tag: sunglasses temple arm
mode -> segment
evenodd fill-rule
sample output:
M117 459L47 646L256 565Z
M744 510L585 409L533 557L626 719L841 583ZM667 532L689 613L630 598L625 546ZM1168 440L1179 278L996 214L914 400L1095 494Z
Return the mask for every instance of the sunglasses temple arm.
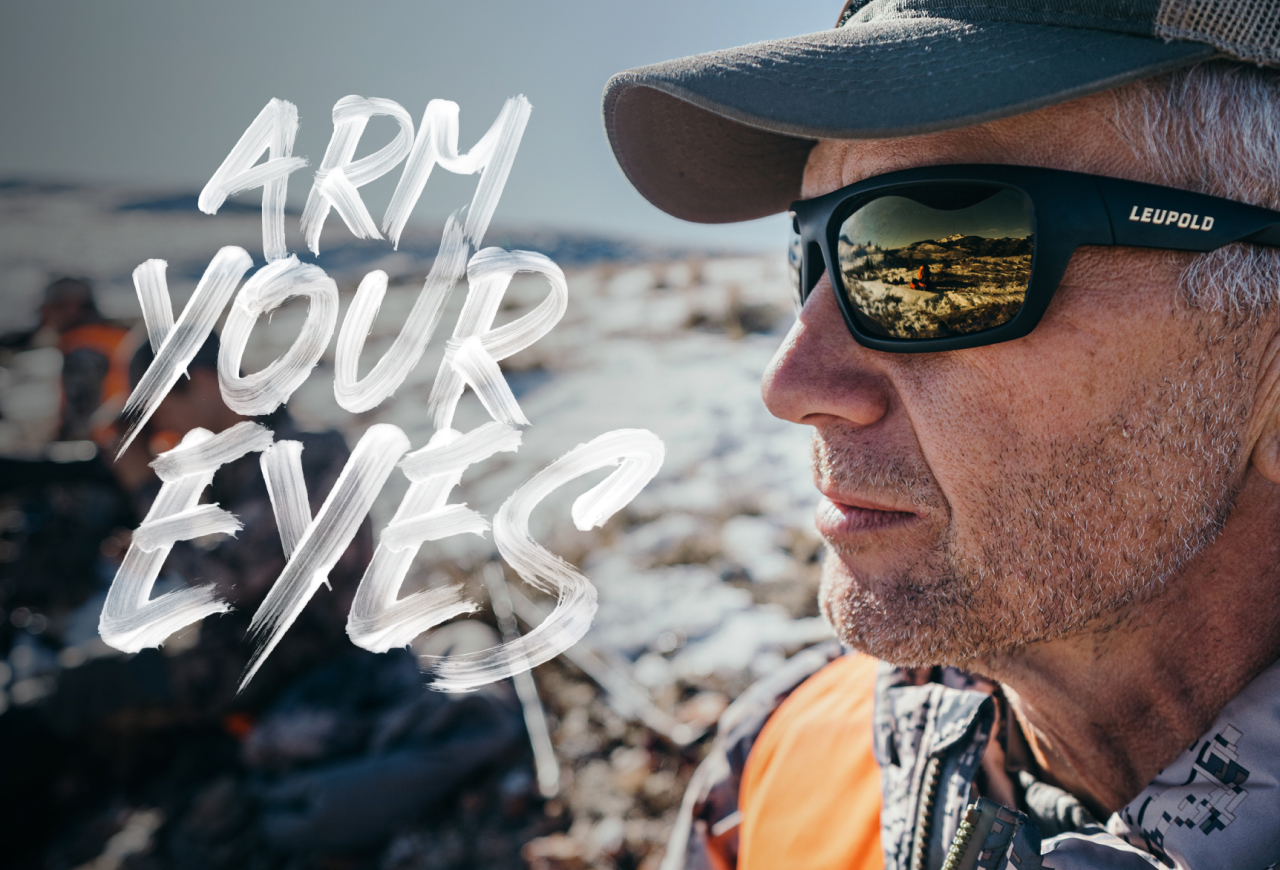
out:
M802 262L808 266L806 273L802 275L803 287L802 297L805 301L815 288L827 270L827 266L821 244L817 242L806 242L802 254Z
M1240 241L1272 247L1280 247L1280 223L1274 223L1239 240Z

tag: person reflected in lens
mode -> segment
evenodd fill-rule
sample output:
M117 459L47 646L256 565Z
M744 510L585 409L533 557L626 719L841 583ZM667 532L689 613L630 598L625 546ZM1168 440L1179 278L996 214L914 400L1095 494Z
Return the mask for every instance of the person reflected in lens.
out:
M928 291L935 291L935 287L929 265L925 264L919 268L916 278L911 280L910 285L912 289Z

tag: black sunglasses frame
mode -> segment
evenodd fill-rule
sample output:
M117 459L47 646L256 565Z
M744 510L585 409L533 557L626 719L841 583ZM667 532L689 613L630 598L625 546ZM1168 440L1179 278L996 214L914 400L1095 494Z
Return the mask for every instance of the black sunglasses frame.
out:
M830 276L835 296L850 333L859 344L876 350L901 353L935 352L977 347L1016 339L1031 333L1047 309L1077 246L1129 246L1205 253L1236 241L1280 247L1280 212L1217 197L1145 183L1053 169L997 164L967 164L921 167L876 176L816 198L792 203L793 229L801 241L799 300L802 307L825 271ZM935 182L981 182L1019 191L1026 196L1032 210L1033 251L1029 282L1024 302L1012 319L1000 326L970 334L930 339L898 339L868 334L858 324L833 251L837 251L841 223L857 209L875 199L907 188ZM1151 217L1160 212L1193 215L1185 227L1175 223L1155 224Z

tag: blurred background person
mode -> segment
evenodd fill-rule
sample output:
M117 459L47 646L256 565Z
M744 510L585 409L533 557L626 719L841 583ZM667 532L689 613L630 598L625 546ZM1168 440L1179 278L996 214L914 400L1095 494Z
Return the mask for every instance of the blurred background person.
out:
M90 284L86 279L66 277L54 281L45 288L37 335L44 331L51 333L63 358L62 375L62 419L59 431L59 441L91 440L106 444L113 432L112 423L122 407L129 393L128 366L135 344L128 328L108 320L100 313Z

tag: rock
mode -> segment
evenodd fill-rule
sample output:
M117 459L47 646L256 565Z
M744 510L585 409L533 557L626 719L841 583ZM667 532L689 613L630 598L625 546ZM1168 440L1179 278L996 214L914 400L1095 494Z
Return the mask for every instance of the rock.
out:
M674 714L676 719L695 728L706 728L714 724L729 704L729 699L719 692L709 691L704 691L677 705Z
M523 847L521 854L529 870L590 870L592 865L588 860L586 846L564 834L557 833L532 840Z
M634 795L639 792L649 774L651 761L650 754L646 749L638 747L620 747L611 752L610 761L615 773L615 783L619 789Z

